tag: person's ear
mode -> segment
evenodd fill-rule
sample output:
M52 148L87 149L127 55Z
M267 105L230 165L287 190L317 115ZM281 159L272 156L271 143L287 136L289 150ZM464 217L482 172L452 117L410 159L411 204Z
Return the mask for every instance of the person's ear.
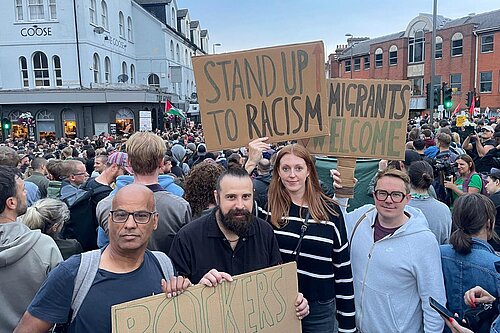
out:
M217 205L219 205L219 198L217 190L213 190L215 191L213 192L216 204Z

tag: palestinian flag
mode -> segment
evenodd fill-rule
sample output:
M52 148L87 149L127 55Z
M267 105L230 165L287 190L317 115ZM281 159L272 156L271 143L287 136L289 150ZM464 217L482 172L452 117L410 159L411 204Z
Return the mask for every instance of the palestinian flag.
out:
M165 107L165 113L167 114L181 117L182 119L186 119L186 117L185 113L181 110L173 107L170 101L166 100Z

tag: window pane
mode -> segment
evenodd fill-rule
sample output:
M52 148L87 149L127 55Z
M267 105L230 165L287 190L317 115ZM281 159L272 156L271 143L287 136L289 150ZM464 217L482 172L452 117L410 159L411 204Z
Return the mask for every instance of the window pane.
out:
M457 40L452 41L452 56L462 55L462 44L463 40L461 39Z
M49 4L50 18L52 20L57 19L56 1L57 0L49 0Z
M493 50L494 42L493 35L487 35L481 37L481 52L492 52Z
M16 0L16 19L17 21L21 21L24 20L23 6L22 1L23 0Z
M371 57L367 56L365 57L364 58L364 69L369 69L370 67L370 58Z
M346 60L345 63L345 72L350 72L351 70L351 62L350 60Z
M436 59L438 59L442 58L442 43L436 43L435 56Z
M458 94L461 92L461 74L451 74L450 77L450 86L452 89L453 93Z
M397 51L393 51L389 53L389 64L392 65L396 65L397 63Z
M412 85L412 92L413 96L419 96L423 95L423 78L419 77L420 78L413 78L411 79Z
M376 54L375 57L375 66L378 67L382 67L383 65L383 54Z
M45 19L44 12L44 7L43 0L29 0L28 3L29 15L29 19L32 20L41 20Z
M481 72L480 75L480 92L491 92L492 90L492 72Z
M361 67L361 59L359 58L355 59L354 60L354 69L355 71L359 71Z

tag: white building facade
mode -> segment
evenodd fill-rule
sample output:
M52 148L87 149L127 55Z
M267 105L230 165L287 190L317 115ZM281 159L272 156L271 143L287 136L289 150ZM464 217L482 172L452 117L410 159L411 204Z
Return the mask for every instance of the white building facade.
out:
M208 32L201 29L198 21L191 21L188 9L178 9L176 0L14 0L0 2L0 109L2 119L7 118L12 121L11 136L24 137L28 135L28 129L16 122L22 113L31 112L35 119L34 134L37 139L62 136L77 137L89 136L103 132L121 132L128 127L139 131L139 111L151 111L153 127L163 128L163 111L165 100L184 110L188 110L190 100L195 97L196 88L191 60L191 56L206 54L208 50Z

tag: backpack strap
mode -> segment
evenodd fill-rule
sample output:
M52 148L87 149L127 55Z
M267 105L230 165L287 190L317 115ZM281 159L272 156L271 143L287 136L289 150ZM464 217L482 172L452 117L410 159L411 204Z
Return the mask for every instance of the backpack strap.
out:
M71 307L72 313L70 323L75 319L78 312L85 298L91 287L99 267L101 252L100 248L92 251L82 253L80 265L75 279L74 288L72 298Z
M175 270L169 257L164 253L160 251L151 251L151 253L155 256L159 263L164 277L167 280L176 275Z
M352 244L352 241L355 233L357 229L360 224L366 217L369 212L373 211L376 207L372 207L363 214L357 221L353 229L350 239L349 244Z

